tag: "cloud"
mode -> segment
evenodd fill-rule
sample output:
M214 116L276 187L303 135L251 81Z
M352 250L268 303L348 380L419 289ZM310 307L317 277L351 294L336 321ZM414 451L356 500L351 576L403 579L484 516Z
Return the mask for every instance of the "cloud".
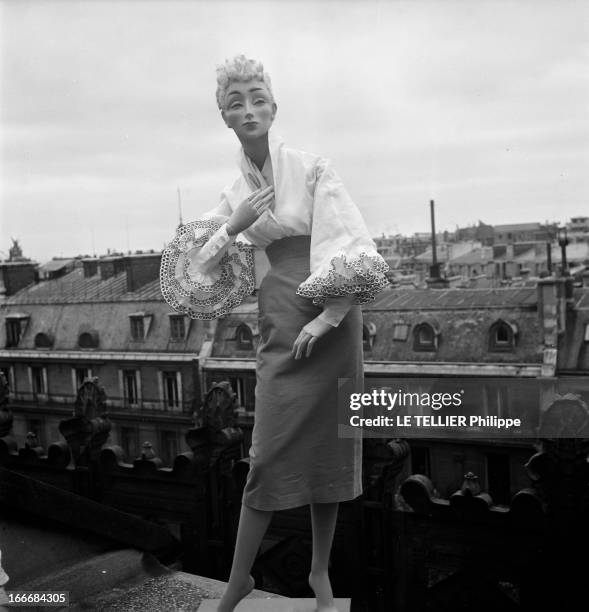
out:
M589 57L586 30L589 7L582 3L476 2L285 1L281 2L86 2L2 3L2 172L0 249L6 251L10 235L19 235L27 253L43 260L62 250L87 252L91 234L96 248L160 248L177 222L176 188L182 188L185 219L193 218L215 205L221 188L235 178L235 137L221 122L214 98L216 64L241 51L264 60L270 71L279 108L276 128L292 146L331 157L374 232L393 226L406 233L428 228L428 199L440 201L440 227L477 221L495 222L581 215L586 191L589 129L586 113L589 91L586 67Z

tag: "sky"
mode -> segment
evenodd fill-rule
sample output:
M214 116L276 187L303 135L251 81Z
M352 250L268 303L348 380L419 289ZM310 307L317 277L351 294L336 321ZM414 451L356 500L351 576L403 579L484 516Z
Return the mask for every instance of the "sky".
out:
M0 258L7 258L12 236L19 240L25 255L42 263L52 257L162 248L173 237L178 221L178 188L184 221L192 221L217 204L221 189L237 178L237 138L222 122L215 100L215 67L239 52L261 60L271 77L278 110L274 128L290 146L330 158L374 235L429 231L429 199L435 199L437 230L452 230L482 221L493 224L539 221L567 222L571 216L589 215L589 2L569 0L410 0L165 1L161 0L0 1Z

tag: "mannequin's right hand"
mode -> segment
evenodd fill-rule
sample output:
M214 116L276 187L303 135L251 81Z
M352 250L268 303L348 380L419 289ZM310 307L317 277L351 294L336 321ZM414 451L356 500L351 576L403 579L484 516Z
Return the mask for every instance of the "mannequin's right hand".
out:
M227 222L227 230L229 235L233 235L238 234L251 226L264 211L270 207L274 199L274 190L272 185L268 187L254 191L233 211Z

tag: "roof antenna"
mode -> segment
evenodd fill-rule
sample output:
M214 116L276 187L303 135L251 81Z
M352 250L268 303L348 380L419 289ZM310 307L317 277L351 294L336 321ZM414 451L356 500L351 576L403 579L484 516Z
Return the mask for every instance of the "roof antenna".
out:
M127 216L126 214L125 219L126 240L128 254L131 254L130 245L129 222L128 224L128 214Z
M178 204L179 222L178 229L179 229L183 226L182 213L181 193L179 187L177 187L178 200Z

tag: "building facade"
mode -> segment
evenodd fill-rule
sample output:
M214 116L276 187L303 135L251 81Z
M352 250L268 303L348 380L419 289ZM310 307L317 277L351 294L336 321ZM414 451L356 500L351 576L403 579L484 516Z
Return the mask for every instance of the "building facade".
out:
M72 413L77 390L84 380L97 376L106 393L108 414L113 423L112 442L121 446L129 462L140 455L144 443L150 443L165 463L170 463L177 454L188 449L183 436L193 422L203 395L198 365L198 354L212 329L208 322L192 320L171 310L161 296L158 279L160 254L151 253L78 260L69 271L31 284L5 297L0 309L0 366L9 382L12 408L15 415L14 434L21 443L30 431L35 434L41 446L48 441L59 439L58 423Z

